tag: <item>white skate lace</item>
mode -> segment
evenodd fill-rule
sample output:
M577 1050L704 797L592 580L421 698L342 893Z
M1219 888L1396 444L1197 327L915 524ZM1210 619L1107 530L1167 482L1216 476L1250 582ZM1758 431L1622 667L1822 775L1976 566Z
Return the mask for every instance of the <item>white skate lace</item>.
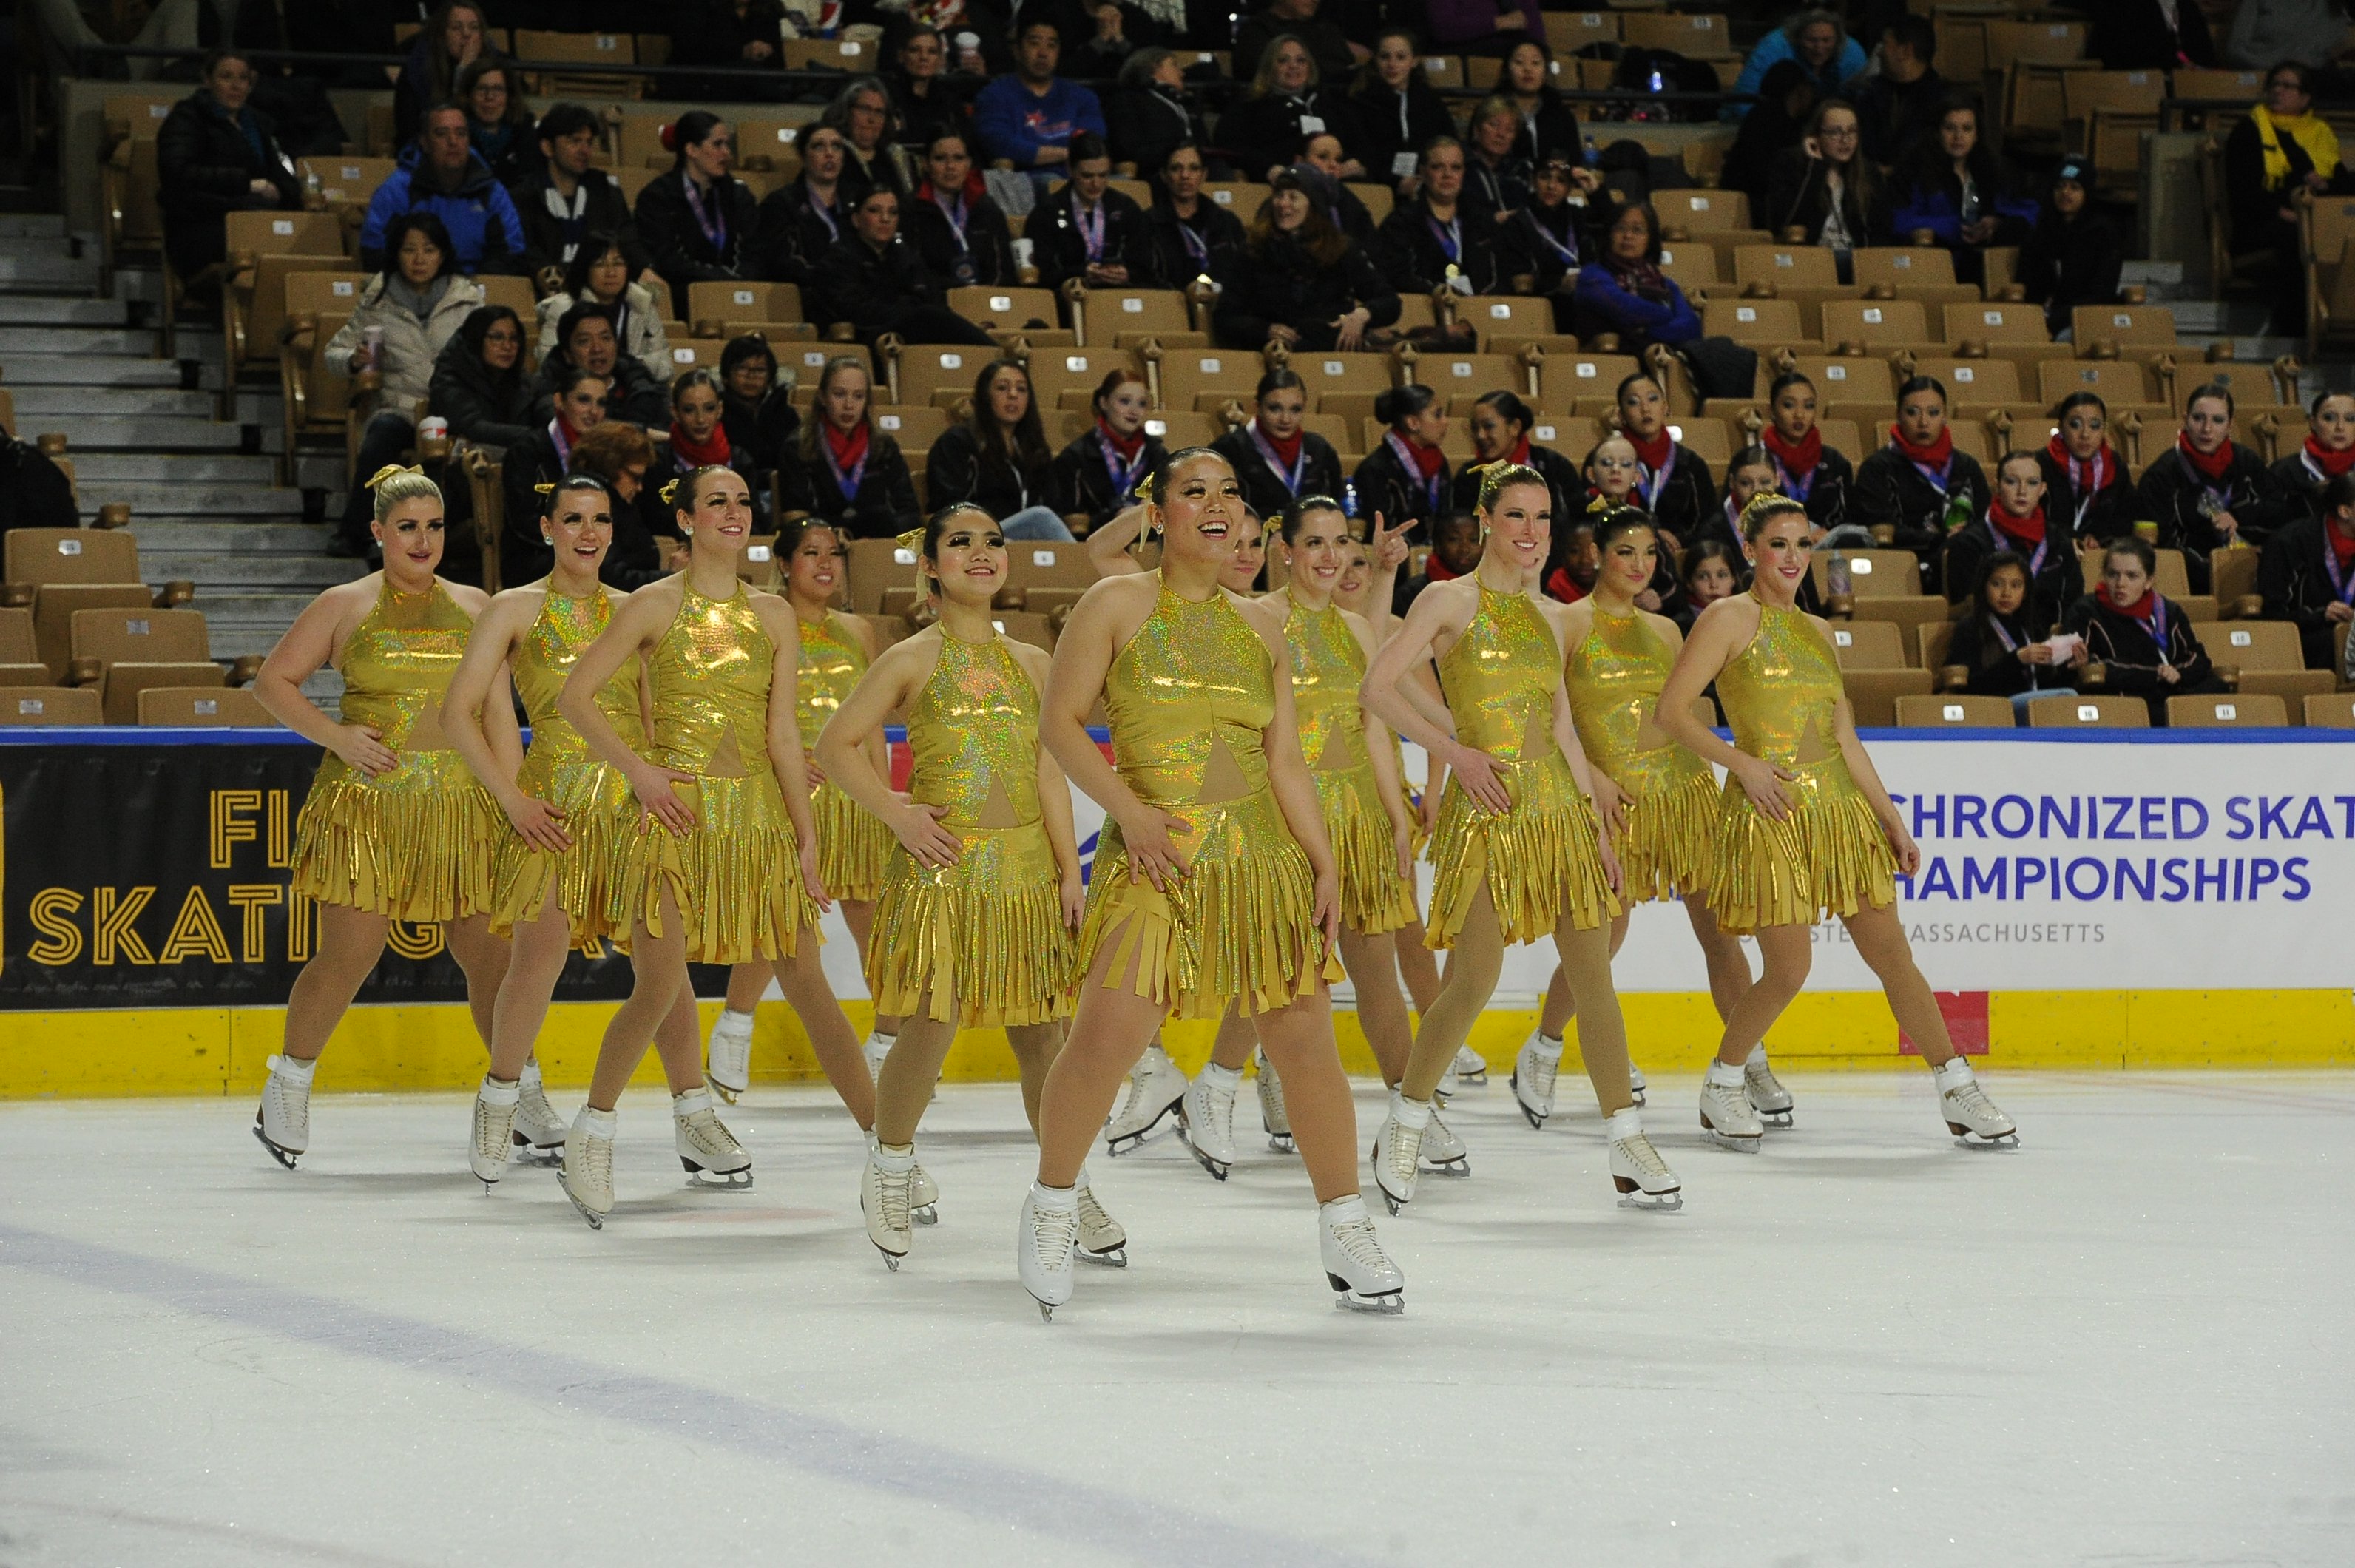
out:
M520 1089L517 1104L517 1119L542 1128L560 1125L552 1106L546 1097L542 1087L538 1084L527 1084Z
M1259 1090L1263 1104L1272 1113L1273 1118L1288 1127L1288 1115L1281 1080L1263 1055L1259 1060Z
M1704 1096L1709 1102L1712 1113L1710 1121L1721 1130L1745 1125L1751 1118L1751 1109L1739 1086L1715 1082L1704 1082Z
M1221 1147L1231 1145L1236 1091L1211 1085L1205 1088L1205 1098L1209 1115L1212 1135Z
M1451 1155L1460 1148L1460 1143L1434 1110L1430 1122L1423 1133L1418 1153L1422 1152L1422 1147L1427 1147L1439 1155Z
M272 1100L273 1119L293 1143L307 1144L308 1088L295 1085L281 1075L273 1073L269 1080L268 1092Z
M1331 1226L1331 1232L1338 1248L1358 1266L1376 1275L1388 1275L1391 1266L1369 1220L1357 1220Z
M1081 1233L1106 1236L1119 1229L1089 1188L1082 1187L1077 1191L1077 1215Z
M1126 1124L1138 1115L1142 1108L1149 1075L1141 1066L1138 1072L1130 1075L1127 1097L1115 1122L1119 1124Z
M1064 1211L1050 1211L1034 1206L1032 1237L1036 1258L1041 1269L1050 1274L1059 1274L1070 1266L1071 1254L1077 1243L1079 1231L1079 1213L1077 1208Z
M1402 1123L1394 1121L1391 1125L1391 1174L1403 1191L1418 1174L1418 1163L1425 1128L1408 1126Z
M1746 1086L1761 1098L1778 1099L1785 1093L1769 1065L1763 1063L1748 1063L1744 1068Z
M583 1136L570 1141L580 1156L578 1169L580 1185L591 1191L602 1192L611 1190L613 1144L612 1139Z
M1945 1093L1945 1098L1963 1113L1966 1120L1975 1126L1992 1125L2009 1125L2009 1118L1995 1105L1974 1078Z
M1671 1174L1664 1160L1650 1143L1646 1135L1639 1132L1614 1143L1614 1147L1643 1175L1671 1179Z
M1534 1099L1540 1103L1550 1104L1555 1091L1559 1064L1558 1061L1549 1061L1533 1051L1529 1057L1528 1089Z
M895 1172L878 1166L878 1185L882 1224L885 1229L897 1232L909 1230L911 1226L910 1195L912 1170Z
M678 1119L678 1124L698 1151L714 1158L731 1158L742 1155L741 1147L719 1120L715 1111L707 1107Z
M476 1154L486 1160L504 1160L508 1147L513 1119L512 1112L503 1118L499 1109L478 1097L475 1107L474 1125L474 1147Z

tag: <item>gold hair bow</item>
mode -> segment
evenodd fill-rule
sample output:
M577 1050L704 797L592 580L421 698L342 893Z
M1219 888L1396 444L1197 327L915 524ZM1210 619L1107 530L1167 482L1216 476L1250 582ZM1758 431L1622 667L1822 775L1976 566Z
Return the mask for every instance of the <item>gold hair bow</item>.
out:
M661 501L667 507L675 504L680 483L678 479L673 479L663 485L658 492Z
M554 482L540 482L532 486L538 495L546 496L553 494L556 488Z
M421 476L423 473L421 466L406 466L395 464L389 464L381 467L366 482L365 488L373 491L394 477L405 475L417 475Z
M1138 504L1150 505L1155 503L1159 475L1149 474L1135 485L1132 495Z
M896 537L895 543L899 549L920 553L925 530L924 527L921 525L904 531Z

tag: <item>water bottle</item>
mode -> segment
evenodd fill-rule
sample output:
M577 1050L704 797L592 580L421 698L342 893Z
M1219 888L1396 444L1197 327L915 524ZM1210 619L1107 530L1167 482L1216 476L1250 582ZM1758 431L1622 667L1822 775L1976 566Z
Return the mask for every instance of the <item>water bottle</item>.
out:
M1648 85L1650 93L1656 96L1665 91L1666 84L1663 73L1655 63L1649 73Z
M1973 519L1970 497L1966 491L1958 489L1949 493L1944 511L1944 527L1950 535L1967 527Z
M1359 514L1359 502L1353 480L1345 482L1343 502L1343 510L1346 517L1355 519Z
M1831 555L1827 572L1827 586L1828 595L1833 598L1842 598L1851 595L1853 591L1852 575L1848 556L1844 551L1835 550Z

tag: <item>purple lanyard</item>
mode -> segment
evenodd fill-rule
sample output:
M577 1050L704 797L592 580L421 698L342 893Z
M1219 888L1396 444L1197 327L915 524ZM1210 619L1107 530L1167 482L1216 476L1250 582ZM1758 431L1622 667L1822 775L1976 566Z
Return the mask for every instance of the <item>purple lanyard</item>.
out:
M725 212L716 187L708 208L692 176L682 176L688 202L702 232L717 252L724 253L728 238Z
M1530 226L1566 266L1574 267L1581 263L1575 245L1556 238L1533 211L1529 216Z
M1112 484L1115 507L1124 505L1129 501L1148 464L1150 457L1149 441L1140 441L1135 459L1124 466L1113 443L1099 431L1097 434L1101 453Z
M1461 254L1461 219L1451 219L1444 227L1426 212L1426 223L1446 259L1451 264L1459 261Z
M1305 432L1298 437L1299 444L1297 455L1288 471L1270 443L1262 432L1254 418L1248 426L1252 440L1264 461L1292 496L1297 496L1301 493L1308 454Z
M1804 478L1786 469L1778 457L1774 461L1778 485L1783 494L1804 504L1809 497L1815 475L1820 469L1809 469Z
M2003 644L2008 652L2017 653L2020 645L1998 617L1991 614L1987 617L1987 623Z
M1092 210L1082 212L1074 202L1074 219L1084 243L1087 261L1100 264L1104 255L1106 221L1104 202L1099 201Z
M2326 521L2323 555L2324 564L2332 585L2334 599L2339 603L2355 604L2355 576L2340 565L2338 555L2329 539L2330 525Z
M1384 438L1398 459L1406 475L1414 478L1422 478L1420 467L1411 448L1395 432L1388 432ZM1427 492L1427 505L1432 515L1435 516L1440 508L1442 491L1444 481L1444 464L1442 469L1423 481Z
M957 246L961 253L970 252L966 234L967 216L966 204L961 196L953 202L936 189L933 198L935 204L946 219L951 228Z
M2016 549L2016 545L1994 522L1993 507L1984 519L1993 546L1997 550ZM2047 537L2040 541L2029 563L2028 575L2031 581L2040 572L2051 543L2049 528Z
M1908 461L1942 498L1948 494L1953 464L1951 456L1944 467L1934 469L1909 457Z
M1639 458L1636 491L1644 497L1644 510L1657 512L1657 498L1673 467L1673 447L1670 462L1657 472L1649 468Z
M819 201L812 195L806 205L807 210L814 214L828 229L829 240L838 240L840 237L839 222L829 206Z
M552 419L548 430L560 464L568 466L571 443L565 436L561 419Z
M835 454L831 442L826 439L827 432L820 431L819 443L838 491L847 506L855 503L872 450L872 439L862 452L858 462L846 473Z
M1197 267L1207 268L1209 259L1209 251L1206 240L1192 228L1180 219L1173 219L1190 258Z
M2152 613L2148 621L2142 621L2140 617L2128 616L2143 625L2157 647L2161 662L2169 662L2169 653L2166 601L2153 589L2152 593Z

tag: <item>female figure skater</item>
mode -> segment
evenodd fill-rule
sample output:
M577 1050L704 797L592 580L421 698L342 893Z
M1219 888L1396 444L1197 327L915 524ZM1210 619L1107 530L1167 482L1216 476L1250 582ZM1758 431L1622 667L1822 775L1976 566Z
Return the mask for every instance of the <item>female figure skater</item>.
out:
M1678 1181L1645 1136L1631 1091L1623 1021L1610 973L1610 933L1621 872L1593 808L1592 771L1577 744L1563 679L1568 607L1539 597L1534 580L1550 544L1550 488L1534 469L1494 465L1482 484L1483 557L1472 576L1433 585L1416 598L1399 634L1382 646L1363 684L1368 707L1448 766L1450 776L1434 838L1434 882L1427 922L1431 946L1454 949L1436 1004L1423 1016L1407 1071L1373 1150L1377 1183L1394 1212L1412 1199L1433 1094L1495 988L1506 944L1552 936L1567 982L1588 1019L1582 1051L1604 1115L1613 1182L1632 1206L1680 1207ZM1428 715L1406 678L1416 660L1435 654L1448 705Z
M1597 520L1601 567L1593 596L1568 608L1568 697L1579 740L1593 771L1597 805L1609 823L1622 869L1622 913L1612 923L1613 956L1625 941L1632 905L1658 899L1680 898L1702 953L1712 1000L1723 1019L1751 984L1740 941L1718 928L1708 897L1719 793L1715 773L1694 754L1668 739L1657 719L1659 700L1683 637L1671 619L1638 607L1657 567L1657 532L1641 511L1619 507ZM1511 1087L1525 1115L1536 1128L1550 1117L1564 1030L1572 1010L1568 987L1558 970L1548 989L1541 1022L1517 1059ZM1749 1102L1771 1125L1789 1126L1792 1101L1768 1067L1763 1045L1751 1052L1742 1069ZM1641 1103L1640 1082L1630 1084Z
M320 905L320 946L292 986L281 1052L271 1057L253 1132L273 1158L291 1170L307 1147L310 1085L324 1046L382 952L391 921L443 923L451 953L464 973L474 1026L488 1046L495 997L507 965L507 946L488 931L493 856L501 832L496 808L449 743L442 720L442 699L486 595L437 577L445 538L442 493L418 470L388 465L374 475L371 534L384 553L381 570L324 592L301 613L269 656L254 684L257 696L278 721L326 750L296 823L291 889ZM341 720L330 720L300 689L304 679L330 664L345 677ZM562 1142L544 1097L536 1093L526 1134L537 1147ZM509 715L500 745L519 759L520 740Z
M732 469L706 465L687 476L672 498L679 532L690 544L687 570L631 594L573 666L557 706L597 757L623 773L643 815L623 846L609 902L617 932L627 925L636 983L605 1032L587 1102L570 1133L561 1176L566 1192L597 1229L613 1206L612 1162L615 1105L654 1035L689 987L687 963L767 962L803 1022L819 1062L863 1131L872 1124L873 1088L850 1030L822 976L815 925L823 901L798 731L794 662L779 656L798 645L792 611L779 597L751 592L735 571L752 521L749 486ZM642 752L623 740L598 699L634 658L645 661L653 721ZM730 1138L707 1154L681 1155L694 1174L748 1183L750 1164Z
M1266 608L1220 587L1243 505L1231 466L1207 447L1174 453L1150 512L1164 539L1158 571L1102 580L1075 606L1054 656L1040 734L1058 763L1107 812L1075 961L1081 981L1073 1026L1041 1093L1039 1172L1020 1213L1017 1266L1044 1316L1070 1299L1079 1221L1077 1188L1086 1152L1130 1066L1166 1017L1217 1017L1231 997L1258 1023L1265 1051L1284 1075L1294 1133L1319 1203L1321 1262L1342 1306L1402 1310L1403 1276L1382 1251L1357 1187L1354 1106L1334 1040L1325 964L1339 922L1339 878L1313 784L1299 748L1281 621ZM1109 716L1117 771L1086 733L1086 719L1100 697Z
M1771 492L1754 498L1742 515L1746 553L1756 573L1747 593L1714 603L1698 618L1661 694L1655 721L1670 740L1729 772L1716 821L1710 904L1722 930L1755 934L1764 972L1733 1006L1702 1089L1701 1123L1721 1145L1758 1148L1761 1124L1746 1093L1744 1068L1754 1047L1803 987L1811 961L1812 926L1828 913L1839 915L1858 950L1878 976L1899 1023L1932 1067L1944 1116L1955 1137L1975 1147L2016 1142L2014 1122L1989 1100L1952 1043L1932 991L1915 965L1895 906L1894 876L1915 874L1920 853L1857 736L1826 625L1794 607L1810 557L1809 518L1800 504ZM1693 714L1695 702L1712 680L1737 744L1728 745Z
M493 1012L492 1062L474 1103L470 1163L486 1188L503 1176L512 1143L527 1143L514 1128L523 1072L570 952L602 939L628 940L612 913L613 880L641 816L623 774L591 755L557 706L570 670L628 597L599 581L614 534L612 496L599 478L578 472L557 483L549 496L539 531L554 556L546 579L496 594L478 622L445 699L451 741L515 828L499 844L492 887L491 930L514 941L514 953ZM683 987L655 1029L674 1102L677 1153L690 1166L723 1173L749 1171L750 1159L718 1119L702 1075L693 996ZM643 749L647 718L641 659L624 661L593 700L633 749ZM531 744L518 766L498 755L497 736L512 733L513 695L520 695L531 726Z
M1071 1009L1071 942L1085 902L1070 795L1060 767L1039 744L1039 701L1050 672L1047 654L994 630L990 604L1010 569L1004 535L984 509L965 503L946 508L901 539L918 557L919 584L939 607L940 619L878 658L817 741L828 776L896 834L864 965L877 1005L904 1020L877 1079L877 1115L860 1193L868 1235L892 1271L910 1249L914 1136L958 1028L1005 1028L1021 1075L1025 1109L1036 1134L1041 1089ZM1092 1196L1083 1167L1077 1186L1080 1257L1124 1266L1125 1233ZM891 712L905 712L914 767L906 796L895 793L867 742Z
M867 670L876 653L874 631L862 620L834 608L847 573L847 551L837 528L813 521L789 527L781 547L785 572L785 601L793 609L797 630L798 731L813 790L811 804L821 882L826 898L838 902L864 961L868 950L874 909L892 837L883 824L858 805L811 761L818 735ZM726 1006L711 1029L709 1078L714 1090L732 1104L747 1088L755 1008L770 977L768 965L745 962L731 971ZM871 1076L880 1065L898 1028L898 1019L879 1009L862 1051ZM866 739L876 765L889 770L879 722Z

